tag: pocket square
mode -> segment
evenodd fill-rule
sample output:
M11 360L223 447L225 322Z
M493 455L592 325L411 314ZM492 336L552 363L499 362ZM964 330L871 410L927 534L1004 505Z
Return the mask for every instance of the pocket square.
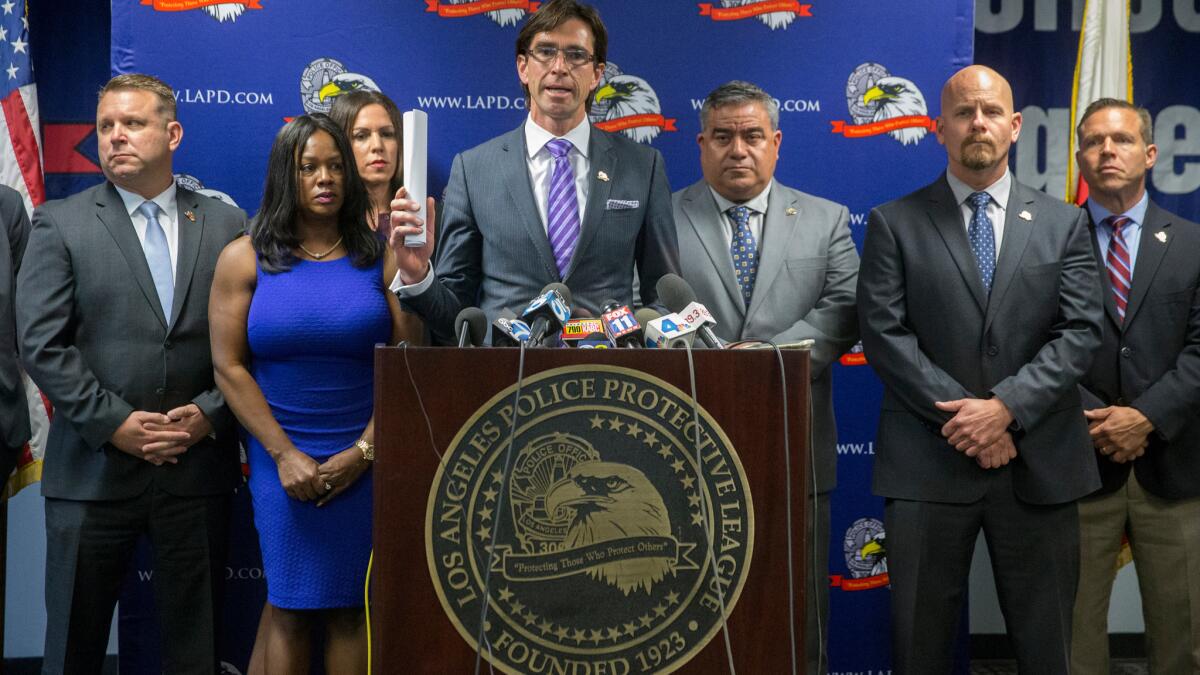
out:
M640 202L637 200L630 200L608 199L606 206L606 210L622 210L635 209L640 206Z

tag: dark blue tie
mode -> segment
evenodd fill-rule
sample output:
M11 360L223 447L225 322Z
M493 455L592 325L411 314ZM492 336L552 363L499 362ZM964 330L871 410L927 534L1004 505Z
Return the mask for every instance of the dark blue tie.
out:
M985 192L974 192L969 196L968 200L973 210L973 215L968 226L968 238L986 291L990 293L994 275L996 260L995 242L993 225L987 214L987 207L990 202L990 195Z
M750 228L749 219L751 211L747 206L734 206L727 211L733 221L735 226L731 242L731 256L736 276L743 298L744 304L748 308L750 304L755 282L757 270L757 245Z

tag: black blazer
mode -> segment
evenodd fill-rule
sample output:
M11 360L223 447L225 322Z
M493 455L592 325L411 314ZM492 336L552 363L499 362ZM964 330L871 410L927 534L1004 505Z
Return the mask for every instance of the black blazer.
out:
M14 305L15 281L29 235L30 223L20 194L6 186L0 186L0 476L7 477L12 471L25 444L30 438L29 412L17 361L17 348Z
M982 497L1000 471L1011 471L1015 495L1028 504L1068 503L1095 490L1099 483L1077 385L1099 343L1102 312L1098 274L1083 211L1013 181L991 294L986 294L970 249L960 210L944 175L933 184L871 211L861 264L857 294L862 342L869 362L885 384L873 476L873 491L883 497L968 504ZM948 444L939 429L952 416L935 408L934 401L997 395L1010 409L1020 429L1013 435L1019 458L1004 469L986 470Z
M1134 462L1116 463L1096 452L1103 485L1099 493L1112 492L1124 485L1132 466L1139 482L1148 492L1164 498L1179 499L1200 496L1200 226L1170 213L1150 202L1145 216L1124 324L1119 324L1111 292L1104 293L1105 314L1102 341L1093 365L1081 382L1085 409L1115 405L1131 406L1142 412L1155 426L1146 453ZM1090 223L1093 246L1098 265L1103 269L1105 252L1101 251L1094 235L1096 224Z
M214 199L180 188L177 192L179 236L174 302L170 318L164 316L141 244L117 191L107 182L63 200L48 202L35 211L25 264L18 277L17 320L23 365L55 407L43 462L42 493L48 497L84 500L117 500L140 495L152 482L167 492L182 496L213 495L232 490L241 481L235 424L214 381L208 325L208 301L216 260L224 246L244 231L245 213ZM107 440L132 410L166 411L189 402L195 402L211 421L216 437L201 440L180 457L178 464L157 467L114 448Z

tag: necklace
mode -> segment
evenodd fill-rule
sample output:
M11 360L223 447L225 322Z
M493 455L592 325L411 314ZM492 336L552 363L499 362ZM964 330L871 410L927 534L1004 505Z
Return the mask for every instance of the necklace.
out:
M301 243L297 244L303 251L315 260L321 260L336 250L341 244L343 240L343 237L339 237L332 247L325 251L320 253L316 253L310 250Z

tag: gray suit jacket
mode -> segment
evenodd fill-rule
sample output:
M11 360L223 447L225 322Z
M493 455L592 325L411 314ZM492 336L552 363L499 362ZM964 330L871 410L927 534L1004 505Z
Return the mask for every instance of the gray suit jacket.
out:
M25 444L30 438L29 412L17 361L17 348L14 305L15 277L20 268L30 229L30 223L20 194L6 186L0 186L0 479L5 478L11 473Z
M877 495L900 499L966 503L980 499L1000 471L1011 471L1015 495L1027 504L1067 503L1096 489L1100 484L1076 385L1100 343L1101 290L1084 212L1013 181L991 293L986 295L958 207L944 175L929 186L871 211L858 285L860 326L866 357L885 384L872 484ZM1018 459L1004 469L986 471L948 444L938 430L952 415L938 410L933 402L994 395L1003 401L1015 417Z
M1112 492L1124 486L1132 467L1139 482L1149 493L1173 500L1200 496L1200 226L1165 211L1151 201L1146 213L1124 322L1120 322L1111 292L1104 292L1105 310L1103 340L1093 365L1081 382L1085 409L1115 405L1136 407L1156 426L1145 454L1134 462L1116 463L1096 453L1104 492ZM1097 264L1103 269L1106 252L1096 247Z
M218 255L245 227L244 213L219 201L178 188L179 235L174 303L170 317L164 317L141 244L117 191L107 182L63 200L45 203L35 211L26 260L18 278L17 317L22 363L55 408L43 464L42 493L48 497L84 500L116 500L140 495L152 482L169 493L184 496L219 494L233 489L240 481L235 424L214 382L207 314L210 288ZM116 429L134 409L163 412L192 401L197 404L212 423L216 437L201 440L180 457L178 464L158 467L120 451L107 442Z
M728 237L724 234L717 205L706 182L702 180L674 194L673 203L679 243L682 274L718 323L714 330L723 340L766 339L781 343L813 338L816 343L811 353L811 391L813 415L814 470L818 492L827 492L836 485L836 441L830 363L856 342L855 288L859 259L849 230L847 207L775 183L771 189L763 227L759 266L750 307L746 309L734 274Z
M607 298L633 307L633 275L636 262L643 305L657 301L655 286L662 274L678 272L678 254L670 206L670 193L661 154L654 149L592 127L590 141L590 186L578 244L565 278L560 280L546 231L537 209L527 167L523 126L514 130L456 156L444 196L441 229L437 232L436 281L427 291L404 302L425 318L437 342L454 343L453 322L461 308L478 305L492 322L505 307L519 313L549 283L561 281L571 290L576 304L596 315Z

